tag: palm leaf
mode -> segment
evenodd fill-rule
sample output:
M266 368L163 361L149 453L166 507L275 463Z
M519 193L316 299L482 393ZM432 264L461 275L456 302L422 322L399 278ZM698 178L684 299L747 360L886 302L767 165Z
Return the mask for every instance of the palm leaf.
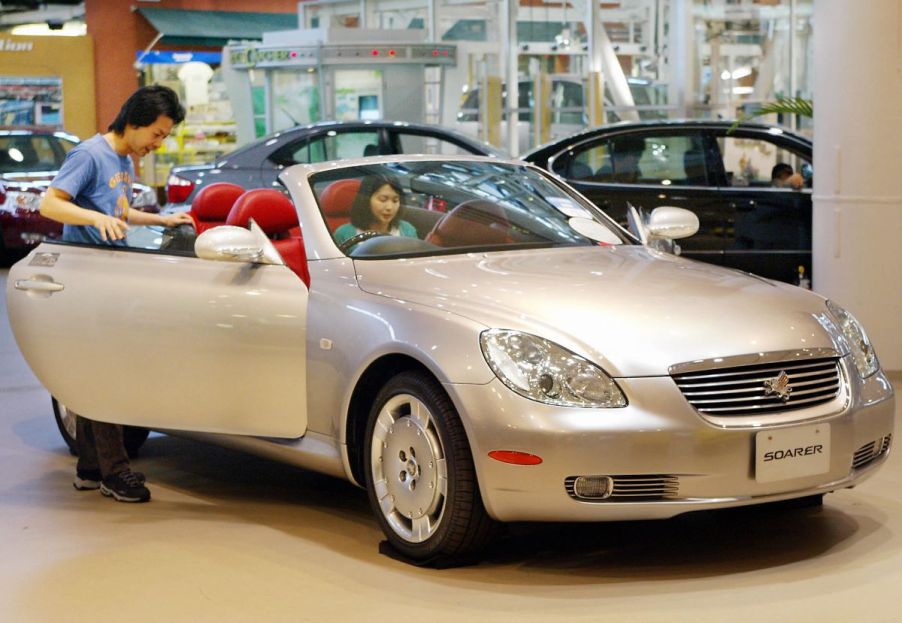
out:
M809 118L813 117L813 101L800 97L788 98L778 97L776 101L765 104L748 115L742 114L730 127L727 133L731 133L737 128L739 124L754 118L770 114L792 114L804 116Z

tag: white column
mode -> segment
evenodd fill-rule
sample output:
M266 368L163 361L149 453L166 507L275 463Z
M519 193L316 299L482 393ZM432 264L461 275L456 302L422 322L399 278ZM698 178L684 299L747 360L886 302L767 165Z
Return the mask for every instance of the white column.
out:
M870 0L866 3L849 0L817 0L814 9L814 128L813 289L848 309L864 324L885 369L902 371L902 170L902 0Z

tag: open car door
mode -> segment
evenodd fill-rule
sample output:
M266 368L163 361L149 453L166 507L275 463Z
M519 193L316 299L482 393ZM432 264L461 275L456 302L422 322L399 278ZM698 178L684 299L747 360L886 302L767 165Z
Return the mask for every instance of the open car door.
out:
M306 285L287 266L215 261L129 249L45 243L10 269L7 288L8 309L12 329L24 357L45 388L74 411L92 419L151 428L295 438L306 432L306 312L308 293Z

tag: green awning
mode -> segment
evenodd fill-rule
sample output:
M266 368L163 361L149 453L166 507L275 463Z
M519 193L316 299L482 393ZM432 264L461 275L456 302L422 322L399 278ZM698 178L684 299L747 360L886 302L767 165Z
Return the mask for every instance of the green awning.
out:
M271 13L247 12L210 11L152 8L138 8L138 12L143 15L162 36L161 42L182 45L213 46L218 47L225 45L230 40L260 40L264 32L298 29L298 13Z

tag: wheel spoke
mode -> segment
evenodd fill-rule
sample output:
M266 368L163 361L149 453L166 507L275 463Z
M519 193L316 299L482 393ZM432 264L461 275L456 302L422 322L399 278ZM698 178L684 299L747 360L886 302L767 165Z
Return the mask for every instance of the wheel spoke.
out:
M431 415L429 409L420 401L414 398L411 398L410 403L411 418L417 422L424 431L429 429Z
M411 532L414 539L419 542L423 541L429 536L432 529L432 525L430 521L430 518L427 514L418 518L412 520Z
M384 514L388 515L390 513L394 510L394 501L389 491L385 480L383 479L374 482L374 487L375 493Z
M448 487L447 461L443 458L436 461L437 484L436 483L437 493L443 496L447 495Z

